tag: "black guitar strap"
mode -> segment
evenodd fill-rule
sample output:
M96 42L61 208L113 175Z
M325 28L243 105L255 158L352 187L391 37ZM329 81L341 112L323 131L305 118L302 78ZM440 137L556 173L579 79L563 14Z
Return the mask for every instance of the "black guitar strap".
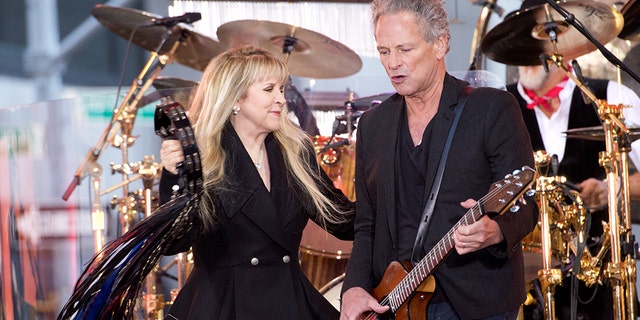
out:
M411 260L414 264L420 261L421 257L419 257L426 233L426 231L431 220L432 214L439 191L443 173L446 163L452 139L467 98L473 88L468 86L461 92L458 104L454 110L455 115L445 143L435 178L428 198L423 211L415 241L412 251Z

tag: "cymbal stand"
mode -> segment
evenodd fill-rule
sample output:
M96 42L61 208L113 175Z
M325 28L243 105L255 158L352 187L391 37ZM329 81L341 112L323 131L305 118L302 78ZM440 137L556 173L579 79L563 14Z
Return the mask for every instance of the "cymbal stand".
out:
M93 193L93 202L91 216L91 221L94 239L94 252L97 253L102 249L105 243L104 231L105 229L105 214L100 201L100 194L102 170L101 165L96 162L93 162L90 169Z
M555 177L547 177L551 162L551 157L544 151L538 151L534 153L537 174L536 185L536 194L539 198L539 222L541 234L542 264L542 269L538 270L537 274L540 281L542 293L544 300L544 320L555 320L555 286L561 283L562 277L561 270L552 268L552 263L551 234L550 227L552 210L549 203L556 197Z
M544 298L544 319L551 320L555 319L555 286L561 283L562 279L562 274L560 269L556 268L552 268L551 245L551 233L550 229L551 221L550 216L552 212L549 203L548 197L552 197L555 193L555 177L548 177L540 175L536 182L536 193L540 198L539 218L541 231L542 259L542 269L538 270L538 277L540 281L542 291Z
M145 288L146 288L144 296L145 318L148 319L164 319L164 297L162 293L158 294L158 287L159 282L160 266L157 264L149 275L145 278ZM138 171L142 179L143 183L145 206L145 217L150 217L153 210L152 205L153 201L151 192L153 187L154 181L159 171L159 164L154 161L154 155L146 155L140 165Z
M112 140L112 145L120 149L122 153L122 165L119 167L123 177L123 181L128 181L131 171L128 167L128 148L134 143L136 138L131 135L132 130L139 102L142 98L145 91L152 85L153 81L164 68L169 63L173 61L173 55L185 37L181 37L171 45L169 53L165 55L159 55L167 40L173 31L173 28L168 28L157 50L151 53L150 57L143 69L133 83L121 106L114 113L114 120L120 124L121 130L121 134L115 135ZM122 232L126 233L131 226L131 221L128 217L130 213L128 212L129 204L126 203L129 195L128 184L123 184L123 197L125 203L119 206L123 219Z
M470 66L468 70L482 70L482 62L480 46L482 39L486 33L487 27L491 13L497 10L498 15L502 17L502 9L496 6L497 0L487 0L483 2L483 7L481 11L475 27L471 45L472 50L470 58Z

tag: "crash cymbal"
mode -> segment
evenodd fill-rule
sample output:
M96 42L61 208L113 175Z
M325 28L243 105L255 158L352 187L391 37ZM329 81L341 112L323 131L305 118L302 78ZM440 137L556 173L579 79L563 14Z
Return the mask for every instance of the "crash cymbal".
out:
M555 53L552 42L544 28L544 24L547 22L545 4L527 8L510 14L500 23L490 30L483 39L481 45L482 52L489 58L498 62L510 65L526 66L541 65L540 54L545 53L551 55ZM560 7L574 15L599 43L605 44L615 38L622 29L623 23L622 14L613 7L604 3L588 1L573 1L560 3ZM549 6L549 11L552 20L558 24L557 53L563 56L566 62L597 49L595 45L572 26L565 22L563 17L553 8Z
M356 53L343 44L316 32L283 23L257 20L238 20L225 23L217 28L217 37L225 47L233 47L243 45L251 45L263 48L287 62L291 74L302 77L315 78L337 78L349 76L359 71L362 67L362 61ZM282 48L290 48L288 58ZM291 39L292 44L288 45Z
M111 31L127 40L131 38L131 33L135 31L132 42L149 51L157 51L162 39L167 30L165 26L154 26L137 28L142 24L161 17L143 11L127 8L114 7L105 5L98 4L92 10L92 15L102 24ZM167 41L168 44L174 44L183 33L187 37L178 48L174 54L174 58L177 63L190 67L197 70L203 70L212 58L226 49L219 43L212 39L188 29L181 25L177 25ZM158 54L164 54L168 52L171 46L166 46Z
M640 40L640 2L636 0L629 0L622 8L620 11L624 18L624 25L622 31L618 35L619 38L632 41Z
M604 131L602 126L595 126L593 127L588 127L572 129L568 130L564 132L567 138L573 138L586 140L597 141L605 141L605 136ZM629 132L629 137L630 141L634 141L640 139L640 128L628 128Z

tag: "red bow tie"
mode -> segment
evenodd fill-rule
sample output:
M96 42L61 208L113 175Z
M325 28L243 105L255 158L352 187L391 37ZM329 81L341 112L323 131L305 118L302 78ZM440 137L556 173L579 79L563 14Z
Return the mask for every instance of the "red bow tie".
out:
M523 87L526 95L533 101L526 105L528 109L533 110L535 106L539 106L544 108L549 111L551 111L551 106L549 105L549 101L554 98L558 97L559 94L567 83L569 77L565 75L565 78L554 87L542 96L538 96L534 91Z

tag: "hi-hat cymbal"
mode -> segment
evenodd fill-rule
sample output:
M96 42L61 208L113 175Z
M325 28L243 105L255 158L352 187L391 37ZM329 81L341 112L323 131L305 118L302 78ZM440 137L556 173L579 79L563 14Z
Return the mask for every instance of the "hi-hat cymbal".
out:
M597 141L605 141L605 136L604 131L602 126L595 126L593 127L586 127L582 128L570 129L564 132L567 138L573 138L586 140ZM628 127L629 133L629 138L632 142L636 140L640 139L640 128L632 128Z
M287 63L291 74L302 77L315 78L337 78L349 76L359 71L362 67L362 61L356 53L343 44L319 33L283 23L257 20L238 20L225 23L217 28L217 36L221 43L227 47L233 47L243 45L251 45L260 47L270 52ZM290 49L288 57L284 52L284 48ZM291 46L288 41L292 41Z
M619 38L632 41L640 40L640 2L636 0L629 0L622 8L620 11L624 18L624 25L622 31L618 35Z
M545 53L551 55L555 53L552 42L545 30L544 26L547 21L545 5L532 7L511 13L504 20L489 31L482 40L481 47L482 52L489 58L495 61L509 65L528 66L541 65L540 54ZM575 16L597 41L604 44L615 38L622 29L623 23L623 15L613 7L604 3L588 1L572 1L558 4L564 9ZM596 49L595 45L572 26L565 22L563 17L553 8L549 6L549 11L552 20L558 24L557 53L561 55L568 61L590 52Z
M102 24L111 31L127 40L131 38L131 33L135 31L132 42L150 51L156 51L162 40L167 30L165 26L150 26L138 28L141 24L162 17L142 11L128 8L115 7L98 4L92 10L92 15ZM176 62L197 70L204 70L211 59L226 49L223 45L212 39L178 25L167 41L168 44L172 44L176 42L180 36L185 35L186 37L177 49L174 56ZM171 45L168 45L157 53L164 54L169 51Z

